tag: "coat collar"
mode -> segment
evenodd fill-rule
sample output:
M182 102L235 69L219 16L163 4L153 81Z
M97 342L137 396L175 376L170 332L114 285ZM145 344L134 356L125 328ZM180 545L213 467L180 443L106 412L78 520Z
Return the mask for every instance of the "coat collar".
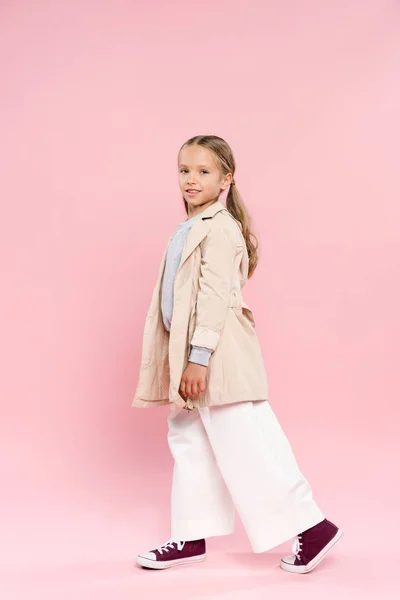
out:
M201 214L201 219L205 219L214 217L215 215L216 214L222 210L226 210L225 206L219 201L216 201L205 209Z

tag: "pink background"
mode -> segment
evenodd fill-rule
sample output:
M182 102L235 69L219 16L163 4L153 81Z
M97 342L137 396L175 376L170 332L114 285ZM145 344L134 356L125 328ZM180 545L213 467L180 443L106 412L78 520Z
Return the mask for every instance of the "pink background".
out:
M272 1L132 2L120 0L52 2L2 1L0 8L1 93L0 97L1 293L1 574L2 598L123 598L147 597L242 599L277 597L395 598L399 590L395 518L399 492L399 321L400 205L399 200L400 4L393 0ZM236 182L252 216L261 251L259 266L243 292L254 313L269 380L271 402L323 512L346 532L342 542L318 569L305 578L281 572L278 558L290 550L290 542L265 554L253 554L238 515L235 535L209 539L206 563L158 573L134 567L135 555L168 540L172 461L166 441L168 407L143 411L130 408L138 374L144 321L165 243L184 214L177 181L176 154L184 140L200 132L221 135L231 144L237 161Z

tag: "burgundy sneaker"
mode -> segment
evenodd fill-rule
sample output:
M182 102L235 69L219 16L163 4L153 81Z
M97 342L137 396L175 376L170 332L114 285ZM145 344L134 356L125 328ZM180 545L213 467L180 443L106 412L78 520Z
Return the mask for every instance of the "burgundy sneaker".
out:
M283 557L280 564L281 568L287 571L295 573L307 573L314 569L337 543L344 533L335 525L326 519L323 521L301 533L294 539L292 550L295 554Z
M136 561L138 565L149 568L156 569L164 569L179 565L203 561L206 559L206 546L205 539L201 539L192 541L175 541L170 539L166 543L151 551L138 555Z

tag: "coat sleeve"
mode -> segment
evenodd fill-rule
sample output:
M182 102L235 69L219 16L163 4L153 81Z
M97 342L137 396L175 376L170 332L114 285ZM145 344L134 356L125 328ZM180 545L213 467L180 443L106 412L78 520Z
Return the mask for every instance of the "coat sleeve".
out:
M196 306L196 316L195 329L190 343L194 346L201 346L214 351L218 343L227 315L229 306L235 266L235 258L239 248L235 239L229 232L222 228L216 228L210 230L202 246L202 254L199 283Z

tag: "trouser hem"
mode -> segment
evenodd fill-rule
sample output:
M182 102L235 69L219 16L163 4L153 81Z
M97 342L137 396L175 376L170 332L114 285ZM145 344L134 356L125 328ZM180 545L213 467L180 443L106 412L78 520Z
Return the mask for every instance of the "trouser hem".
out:
M187 527L187 523L182 525L182 527L177 526L171 527L171 539L182 541L189 541L212 537L223 536L232 534L235 530L234 526L229 528L221 528L221 526L212 527L209 524L205 525L196 525L196 527L191 528Z
M250 542L254 553L260 553L265 552L290 540L295 538L300 533L314 526L324 520L325 516L321 513L320 515L316 515L310 519L302 521L300 525L293 525L284 530L274 537L270 538L266 543L257 544Z

